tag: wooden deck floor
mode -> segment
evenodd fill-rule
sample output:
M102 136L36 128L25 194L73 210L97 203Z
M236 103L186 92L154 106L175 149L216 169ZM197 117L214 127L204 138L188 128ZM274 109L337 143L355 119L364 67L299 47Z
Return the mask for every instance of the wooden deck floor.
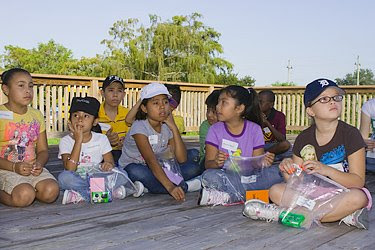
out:
M61 205L61 195L55 203L47 205L36 202L31 206L26 208L12 208L0 205L0 249L7 249L152 249L207 249L211 248L226 249L283 249L374 249L375 241L374 212L370 212L371 230L361 230L336 223L324 224L324 228L315 226L308 231L286 227L276 223L267 223L263 221L253 221L242 216L242 206L222 207L201 207L196 205L198 193L189 193L185 202L181 203L174 201L169 195L153 195L147 194L140 198L129 197L123 200L116 200L112 203L95 205L81 203L79 204ZM54 153L56 149L52 149L49 167L56 175L59 171L58 162ZM368 175L367 185L372 193L375 194L375 175ZM188 142L189 147L196 145L192 142Z

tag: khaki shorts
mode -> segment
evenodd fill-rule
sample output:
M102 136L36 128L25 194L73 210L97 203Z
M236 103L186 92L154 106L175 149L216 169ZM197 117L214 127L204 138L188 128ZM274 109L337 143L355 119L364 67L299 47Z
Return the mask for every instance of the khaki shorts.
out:
M19 185L22 184L26 183L31 185L35 188L37 184L41 181L48 179L51 179L56 180L53 175L49 173L49 171L45 168L44 167L42 173L38 176L28 175L30 176L24 176L17 174L17 173L5 170L0 170L0 190L4 191L9 194L11 194L14 188Z

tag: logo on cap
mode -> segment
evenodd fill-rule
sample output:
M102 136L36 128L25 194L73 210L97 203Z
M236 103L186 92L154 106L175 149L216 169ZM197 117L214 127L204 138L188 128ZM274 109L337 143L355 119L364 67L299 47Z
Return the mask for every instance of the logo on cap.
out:
M323 89L324 85L325 86L329 85L329 82L326 80L320 80L318 81Z

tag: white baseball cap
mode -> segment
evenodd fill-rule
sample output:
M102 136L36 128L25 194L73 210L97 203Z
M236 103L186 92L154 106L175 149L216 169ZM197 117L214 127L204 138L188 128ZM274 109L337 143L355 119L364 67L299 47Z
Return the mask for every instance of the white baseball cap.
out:
M140 96L141 100L142 100L154 97L155 96L163 94L167 95L168 98L171 98L171 95L166 87L162 84L154 82L147 85L141 89Z

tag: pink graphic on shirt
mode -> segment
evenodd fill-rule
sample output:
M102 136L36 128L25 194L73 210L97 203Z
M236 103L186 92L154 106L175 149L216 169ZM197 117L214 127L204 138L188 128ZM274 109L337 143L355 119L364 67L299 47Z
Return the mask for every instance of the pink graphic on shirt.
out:
M40 125L38 121L34 119L33 121L26 123L22 120L19 123L11 122L5 125L5 133L3 137L4 141L8 141L7 145L3 146L0 151L0 157L8 160L13 162L30 161L34 160L36 157L35 150L36 142L38 138L40 130Z

